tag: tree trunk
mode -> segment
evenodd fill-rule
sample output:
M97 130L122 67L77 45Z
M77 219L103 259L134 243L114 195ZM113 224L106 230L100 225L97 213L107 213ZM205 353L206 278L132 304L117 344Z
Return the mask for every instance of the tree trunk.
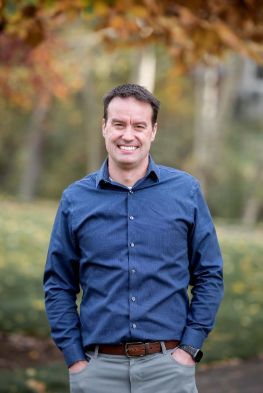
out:
M230 113L229 109L231 106L235 92L236 84L238 83L239 67L240 61L234 56L229 56L228 61L225 66L216 64L210 67L199 67L195 75L195 103L196 108L194 132L194 142L193 153L196 171L197 176L201 182L203 189L206 190L210 178L216 165L220 165L220 153L222 142L222 127L226 118Z
M251 195L247 200L244 211L242 219L242 223L245 225L250 227L255 225L257 222L262 203L260 199L253 195Z
M258 220L261 209L263 204L262 199L262 189L261 185L263 181L263 161L261 157L261 150L255 149L255 155L260 154L256 158L256 164L254 168L253 174L252 174L249 182L250 184L250 192L247 198L244 208L242 219L242 223L247 226L252 226L256 224Z
M87 164L87 169L88 173L97 170L101 166L101 162L105 154L105 150L103 148L103 141L101 129L102 123L101 124L102 116L102 109L98 107L98 102L95 85L92 75L88 75L86 85L83 91L84 113L84 127L86 139L86 152L87 156L86 160Z
M136 83L143 86L153 93L155 85L156 77L156 56L154 48L152 47L146 47L136 50L134 60L134 66L132 71L131 80ZM138 61L139 58L139 63Z
M22 174L18 192L18 196L21 200L26 201L30 201L35 197L37 185L41 169L42 157L42 151L44 139L45 129L45 121L47 117L50 107L51 103L51 98L48 94L43 94L39 99L36 104L35 108L33 110L29 126L28 136L27 141L24 152L25 156L25 162L23 172Z

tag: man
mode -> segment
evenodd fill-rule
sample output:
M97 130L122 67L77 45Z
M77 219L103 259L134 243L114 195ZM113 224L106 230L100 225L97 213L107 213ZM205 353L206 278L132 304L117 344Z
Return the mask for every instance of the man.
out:
M155 164L149 153L151 144L155 140L159 101L144 88L138 85L127 84L114 88L104 99L104 116L102 126L108 157L100 169L68 187L63 194L55 221L50 243L44 279L46 298L46 308L54 340L63 353L69 370L71 392L101 393L105 392L164 393L189 393L197 392L195 381L195 363L202 358L201 346L214 324L215 316L223 293L222 270L222 260L212 220L196 179L185 172ZM80 286L83 292L79 313L77 312L76 297ZM192 297L189 303L188 286L192 286Z

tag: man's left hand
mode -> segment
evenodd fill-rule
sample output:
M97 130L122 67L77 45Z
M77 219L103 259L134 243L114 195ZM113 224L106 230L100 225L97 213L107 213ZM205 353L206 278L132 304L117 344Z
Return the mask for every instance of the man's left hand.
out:
M189 354L185 351L179 348L177 348L172 354L173 358L179 363L183 365L195 365L195 361L193 359L190 354Z

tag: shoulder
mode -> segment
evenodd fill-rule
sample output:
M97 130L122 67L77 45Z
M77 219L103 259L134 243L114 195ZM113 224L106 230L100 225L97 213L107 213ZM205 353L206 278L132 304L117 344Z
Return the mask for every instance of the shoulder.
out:
M200 186L199 181L194 176L187 172L179 169L162 165L158 165L158 166L160 173L160 180L166 183L166 182L178 187L186 189L192 193L194 193Z
M70 184L63 190L62 195L62 199L64 199L68 201L74 200L79 196L85 195L86 193L95 189L96 189L96 177L98 173L98 171L97 171L86 175L86 176L82 178L77 180Z

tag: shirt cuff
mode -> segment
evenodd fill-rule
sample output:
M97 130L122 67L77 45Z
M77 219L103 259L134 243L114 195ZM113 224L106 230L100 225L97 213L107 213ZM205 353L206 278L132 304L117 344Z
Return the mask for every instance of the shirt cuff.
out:
M202 347L203 343L207 336L204 332L201 331L190 327L186 327L184 331L184 333L180 341L180 344L183 345L188 345L193 347L199 349Z
M63 349L63 353L67 366L69 367L77 361L86 360L86 358L84 350L81 344L77 343L78 344L74 344Z

